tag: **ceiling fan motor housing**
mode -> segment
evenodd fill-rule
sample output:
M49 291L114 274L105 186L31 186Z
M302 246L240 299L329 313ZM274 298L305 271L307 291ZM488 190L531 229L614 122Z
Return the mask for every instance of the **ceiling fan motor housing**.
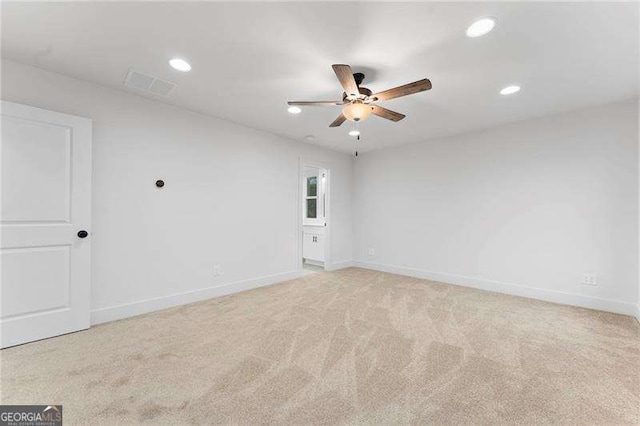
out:
M354 73L353 76L356 83L361 96L360 97L361 99L364 98L371 96L372 92L371 90L365 87L360 87L365 77L366 76L362 73ZM343 101L347 100L348 96L346 92L343 92Z
M360 97L361 99L364 98L371 96L372 92L371 90L365 87L360 87L358 88L361 95ZM343 92L343 101L350 101L346 98L348 98L348 96L346 92Z

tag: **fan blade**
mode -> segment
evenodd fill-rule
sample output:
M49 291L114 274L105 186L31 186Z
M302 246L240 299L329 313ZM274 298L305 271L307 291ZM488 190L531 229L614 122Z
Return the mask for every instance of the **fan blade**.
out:
M289 100L288 105L295 106L331 106L342 105L345 103L342 101L290 101Z
M337 77L345 91L346 95L351 95L358 96L360 93L358 87L354 78L353 73L349 65L338 64L334 64L332 67Z
M382 101L418 93L419 92L429 90L432 88L431 82L427 79L423 79L415 82L400 86L377 93L372 95L371 98L376 98L375 102L376 101Z
M401 120L406 117L404 114L398 113L376 105L372 105L372 113L377 116L396 122Z
M346 117L341 113L330 125L329 127L337 127L341 125L346 119Z

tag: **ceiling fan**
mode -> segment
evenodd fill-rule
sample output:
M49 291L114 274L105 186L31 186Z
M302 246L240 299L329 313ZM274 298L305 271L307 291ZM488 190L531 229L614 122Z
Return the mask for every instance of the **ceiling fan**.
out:
M365 120L372 114L396 122L403 119L406 115L381 107L375 103L408 95L432 89L432 85L428 78L373 94L368 88L360 86L366 75L360 73L353 73L349 65L337 64L331 66L344 90L342 101L289 101L288 106L335 106L344 105L341 114L328 127L338 127L346 120L358 122Z

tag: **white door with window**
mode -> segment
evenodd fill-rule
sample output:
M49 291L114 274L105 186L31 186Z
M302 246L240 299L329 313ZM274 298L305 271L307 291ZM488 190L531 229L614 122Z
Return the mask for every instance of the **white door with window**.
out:
M303 257L305 262L315 262L319 265L325 261L325 247L324 238L326 222L326 184L327 170L317 167L306 166L302 172L303 182Z
M1 274L0 303L0 339L2 348L89 328L90 323L91 193L91 120L74 116L2 101L1 106L1 142L0 146L1 166L0 258Z
M311 225L320 226L325 226L325 193L326 171L322 169L307 168L303 173L304 181L304 189L303 221L303 225L307 226Z

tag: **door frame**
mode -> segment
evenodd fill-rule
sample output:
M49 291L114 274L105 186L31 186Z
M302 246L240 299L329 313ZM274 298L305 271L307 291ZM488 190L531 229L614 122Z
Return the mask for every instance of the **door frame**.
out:
M330 164L322 161L299 157L298 166L298 178L296 204L296 224L297 248L296 271L303 272L303 222L302 211L303 195L305 180L303 175L305 167L312 167L326 169L325 199L324 201L325 215L324 240L324 271L330 271L332 263L331 258L331 223L330 219L331 215L331 199L330 195L331 191L331 168Z

